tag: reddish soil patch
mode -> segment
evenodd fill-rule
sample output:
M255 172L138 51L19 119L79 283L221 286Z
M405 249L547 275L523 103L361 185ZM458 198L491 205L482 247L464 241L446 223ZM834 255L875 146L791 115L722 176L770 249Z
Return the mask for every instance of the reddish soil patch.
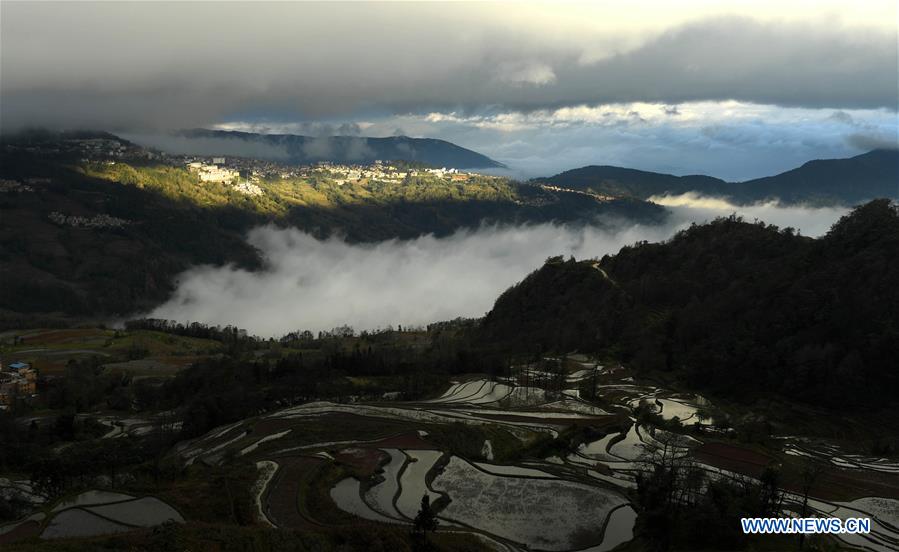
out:
M0 535L0 545L9 544L16 541L38 536L40 533L40 524L35 521L28 521L19 525L14 529L4 534Z
M246 433L247 428L243 424L234 428L229 429L227 432L214 438L208 438L203 441L204 445L203 448L207 450L213 447L227 442L235 438L239 435L246 437L251 436ZM234 445L233 442L229 447ZM236 444L239 441L235 441Z
M275 459L279 465L279 469L271 483L265 501L265 505L268 514L278 527L288 529L316 529L320 527L302 515L299 509L299 498L298 494L303 481L322 464L323 459L312 457L280 457Z
M316 432L306 432L308 442L312 443L319 439L323 441L370 441L374 439L387 439L394 435L409 432L409 424L403 421L395 421L391 419L339 412L332 412L317 417L315 423L309 429ZM302 418L295 418L293 423L301 423ZM415 443L424 443L420 440ZM382 446L395 446L388 444Z
M811 496L824 500L839 501L848 501L867 496L878 496L899 499L899 475L871 471L853 470L828 466L817 479L810 492ZM699 460L710 465L749 476L758 477L767 465L775 459L757 451L723 443L706 443L696 449L695 454ZM782 488L798 494L802 493L801 476L795 466L782 471Z
M493 420L507 422L518 422L526 424L533 424L539 426L543 426L550 425L562 427L577 426L585 426L596 425L598 420L604 418L599 416L592 418L542 418L535 415L534 417L526 416L513 416L498 414L478 413L477 417ZM609 416L603 416L606 418L612 418Z
M695 457L703 462L713 466L735 472L758 477L774 459L757 451L733 445L722 443L706 443L694 450Z
M106 331L88 328L84 329L64 330L54 330L38 331L21 335L23 345L49 345L65 343L82 343L87 340L92 340L103 339L106 335Z
M867 496L875 496L899 499L899 476L892 474L843 469L829 466L812 487L810 494L815 497L826 500L843 501L848 501ZM788 474L783 487L801 495L801 480L798 475Z
M66 330L51 330L34 332L23 336L22 344L60 344L74 341L78 342L92 338L102 338L106 334L102 330L92 329L68 329Z
M388 455L382 451L376 448L350 447L339 451L334 454L335 460L348 466L361 478L368 477L377 472L381 465L387 461Z

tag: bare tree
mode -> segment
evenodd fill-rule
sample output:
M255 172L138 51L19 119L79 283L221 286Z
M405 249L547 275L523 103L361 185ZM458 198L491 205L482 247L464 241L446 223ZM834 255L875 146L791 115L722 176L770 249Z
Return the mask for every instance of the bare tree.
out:
M811 490L825 471L825 466L816 460L811 459L804 463L800 476L801 478L801 486L803 498L801 517L807 517L808 513L808 501ZM804 543L804 534L800 532L799 539L799 549L802 550Z

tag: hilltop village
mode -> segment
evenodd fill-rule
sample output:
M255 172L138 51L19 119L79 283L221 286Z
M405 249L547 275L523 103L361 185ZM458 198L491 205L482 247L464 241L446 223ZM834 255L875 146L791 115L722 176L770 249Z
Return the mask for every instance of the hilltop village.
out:
M114 138L70 138L45 142L13 143L3 145L5 153L26 153L43 157L47 156L69 158L83 164L98 164L113 165L117 163L166 165L183 168L196 177L199 184L214 183L229 185L236 191L249 196L262 196L265 192L259 185L262 181L295 179L314 180L326 179L337 186L370 182L401 183L411 177L433 177L450 182L465 183L480 174L445 167L434 168L400 162L378 160L368 165L353 165L324 162L306 165L283 163L258 158L186 155L174 155L143 147ZM34 179L18 180L0 179L0 192L29 192Z
M431 176L448 180L452 182L466 182L476 174L457 171L453 168L423 168L415 169L398 167L388 162L378 160L369 165L347 165L323 162L312 165L286 166L257 159L216 157L208 158L187 157L181 160L188 171L196 175L201 183L215 183L232 184L235 190L248 195L263 195L263 190L257 184L263 180L280 179L312 179L326 177L339 186L346 184L374 181L400 183L408 177L423 176Z

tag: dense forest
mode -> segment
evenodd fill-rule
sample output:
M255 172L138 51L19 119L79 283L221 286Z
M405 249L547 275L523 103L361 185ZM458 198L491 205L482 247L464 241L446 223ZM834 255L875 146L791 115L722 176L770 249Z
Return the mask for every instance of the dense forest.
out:
M899 348L899 257L899 206L887 200L876 200L859 207L836 223L826 235L816 240L798 235L795 231L729 217L686 229L664 244L639 243L597 261L554 258L501 296L483 323L481 340L507 348L611 353L642 372L670 372L696 389L710 389L749 399L753 393L772 390L810 403L849 406L894 402L899 388L899 375L895 370L895 353Z

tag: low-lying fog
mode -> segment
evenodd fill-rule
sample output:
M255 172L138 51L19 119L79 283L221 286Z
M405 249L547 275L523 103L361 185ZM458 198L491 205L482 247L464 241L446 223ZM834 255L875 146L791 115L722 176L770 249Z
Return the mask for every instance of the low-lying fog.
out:
M459 317L479 317L489 310L500 293L540 266L547 257L562 254L584 259L617 252L621 247L641 240L660 241L693 222L699 223L735 213L751 221L755 219L799 229L804 235L821 236L848 209L783 206L773 203L737 207L722 200L687 194L654 198L655 202L668 206L673 213L666 224L658 227L619 222L612 230L592 226L573 227L550 224L509 227L488 226L438 239L430 235L407 241L392 240L373 244L349 244L337 237L322 241L296 230L262 226L251 231L247 240L262 251L269 265L256 273L230 267L196 267L184 273L172 299L146 316L176 320L235 325L261 336L280 336L293 330L328 330L346 323L357 330L416 325Z

